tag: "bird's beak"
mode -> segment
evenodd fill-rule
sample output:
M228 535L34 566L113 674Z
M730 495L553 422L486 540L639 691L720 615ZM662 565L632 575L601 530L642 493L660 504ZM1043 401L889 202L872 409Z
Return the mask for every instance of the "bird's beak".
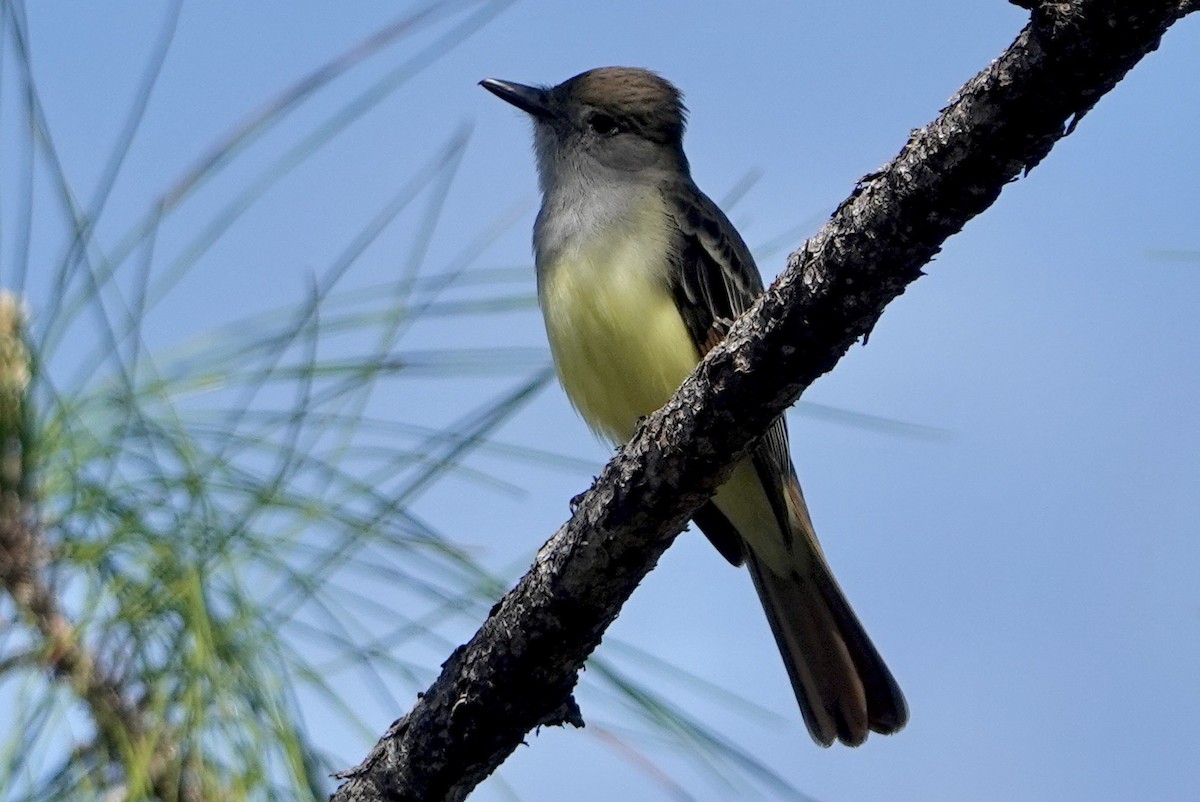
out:
M500 98L535 117L541 119L549 117L552 113L549 101L549 94L547 90L541 88L490 78L480 81L480 85Z

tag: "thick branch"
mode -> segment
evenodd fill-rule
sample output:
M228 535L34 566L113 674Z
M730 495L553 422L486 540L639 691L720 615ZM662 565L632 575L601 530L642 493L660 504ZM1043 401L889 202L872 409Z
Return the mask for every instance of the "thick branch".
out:
M751 442L817 378L831 369L854 342L870 332L886 304L904 291L947 238L996 200L1003 186L1034 166L1135 63L1158 46L1160 37L1192 4L1178 0L1037 2L1032 22L1003 55L964 87L938 119L912 135L903 150L884 170L864 178L821 231L790 257L787 271L714 349L666 407L650 418L583 497L570 521L541 549L531 570L494 610L475 637L446 661L441 675L408 715L396 723L333 797L337 800L461 800L538 725L580 721L571 696L578 671L629 595Z

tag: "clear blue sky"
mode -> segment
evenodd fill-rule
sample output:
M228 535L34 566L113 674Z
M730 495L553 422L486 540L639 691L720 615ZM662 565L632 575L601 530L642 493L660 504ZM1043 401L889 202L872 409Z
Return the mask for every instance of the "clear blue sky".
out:
M913 717L906 731L856 750L815 748L804 729L747 576L728 567L698 535L684 535L631 600L611 634L733 690L778 716L748 717L679 689L672 696L810 795L820 800L1184 800L1200 786L1200 404L1200 225L1200 17L1182 22L1037 168L948 244L920 281L888 309L871 338L811 388L791 417L794 456L826 551L846 591L907 693ZM590 67L620 63L654 68L683 88L692 114L686 147L699 185L719 200L753 170L762 175L730 213L753 247L801 226L811 232L862 175L884 163L1021 29L1026 12L1005 2L828 3L556 2L524 0L430 65L264 196L150 320L151 343L165 347L258 307L302 299L306 280L465 122L475 127L428 260L435 267L512 208L521 216L487 251L481 266L527 265L536 189L526 121L475 84L487 76L554 83ZM173 49L113 203L113 219L128 221L215 140L295 79L400 13L395 3L276 3L185 3ZM86 190L96 180L160 21L146 4L33 3L28 13L45 106L68 167ZM497 565L513 566L555 531L588 473L520 465L506 469L520 496L450 481L421 500L423 516ZM528 800L671 799L659 784L589 733L542 731L503 768L506 782ZM599 467L607 456L554 386L513 419L500 436L514 442L539 439ZM412 54L415 42L387 50L294 116L298 132ZM191 231L290 138L271 135L191 207ZM389 279L407 253L411 215L363 256L349 282L368 286ZM532 311L483 319L464 341L544 347L540 318ZM658 757L696 800L726 799L693 765L670 754ZM433 420L472 385L432 382L426 398L396 400ZM804 402L927 428L839 424ZM584 714L619 731L627 717L585 687ZM325 747L355 761L370 744L340 737ZM780 270L786 251L759 255L767 279ZM379 732L404 711L380 709L367 716ZM164 255L183 246L183 232L167 230L160 245ZM474 798L507 798L490 782Z

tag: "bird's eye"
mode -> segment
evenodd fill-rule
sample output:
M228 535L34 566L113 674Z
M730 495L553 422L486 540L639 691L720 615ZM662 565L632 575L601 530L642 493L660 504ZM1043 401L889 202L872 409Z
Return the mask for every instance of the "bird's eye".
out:
M590 116L587 122L592 131L602 136L609 136L618 132L619 128L617 121L611 116L603 113L595 113Z

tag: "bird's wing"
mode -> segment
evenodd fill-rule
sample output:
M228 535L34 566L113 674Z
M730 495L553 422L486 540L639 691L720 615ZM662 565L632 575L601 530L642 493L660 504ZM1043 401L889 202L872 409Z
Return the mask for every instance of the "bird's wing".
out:
M719 208L690 182L673 189L666 205L677 230L675 244L678 258L672 261L679 272L672 280L677 306L701 352L705 353L721 340L732 320L746 310L763 291L762 281L750 251L733 225Z
M722 340L734 318L746 310L763 291L762 280L752 256L743 239L719 207L689 181L673 188L666 204L675 227L672 289L677 307L700 353L704 354ZM753 458L782 531L789 532L784 480L795 472L791 464L785 418L781 416L767 431L753 452ZM695 522L727 560L735 564L742 563L742 538L714 505L709 503L694 515Z

